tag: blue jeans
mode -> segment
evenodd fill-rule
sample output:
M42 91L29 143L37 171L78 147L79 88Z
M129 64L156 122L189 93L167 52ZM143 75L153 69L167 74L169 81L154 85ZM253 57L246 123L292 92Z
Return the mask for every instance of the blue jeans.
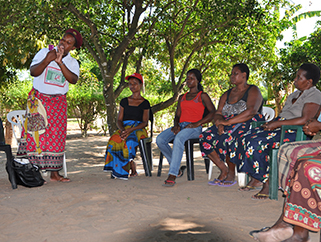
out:
M171 128L166 129L160 134L156 137L156 142L160 150L167 159L170 166L169 173L167 174L176 176L178 175L181 162L184 150L184 145L186 140L191 139L198 138L202 131L202 126L195 128L185 128L190 122L184 122L179 124L181 128L180 132L176 136L171 130ZM170 147L169 142L173 139L173 149Z

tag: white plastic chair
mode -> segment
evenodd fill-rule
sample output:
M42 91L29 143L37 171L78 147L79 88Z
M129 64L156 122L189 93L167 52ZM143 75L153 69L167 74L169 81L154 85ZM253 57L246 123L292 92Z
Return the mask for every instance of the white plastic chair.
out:
M23 126L25 120L25 116L26 110L16 110L7 114L7 119L11 124L14 136L16 140L17 144L21 143L20 142L22 130L22 126ZM15 127L18 127L19 131L19 133L18 135L15 131Z
M275 111L271 108L266 106L263 106L262 109L262 113L265 118L265 119L267 122L272 120L273 119L275 115ZM241 186L245 186L246 184L245 178L246 180L247 178L245 173L237 173L237 171L236 170L236 174L238 177L238 184ZM211 178L213 167L213 163L214 162L210 161L209 168L208 176L208 180L211 180Z
M26 110L14 110L16 111L12 111L7 114L7 119L11 124L14 135L15 138L18 145L19 145L21 138L22 128L24 124L25 118ZM65 154L64 153L63 162L63 166L64 176L66 179L67 175L67 170ZM14 127L18 127L19 131L19 135L16 134Z
M274 117L275 116L275 112L272 108L265 106L263 106L262 111L263 116L264 114L265 119L267 122L271 121Z

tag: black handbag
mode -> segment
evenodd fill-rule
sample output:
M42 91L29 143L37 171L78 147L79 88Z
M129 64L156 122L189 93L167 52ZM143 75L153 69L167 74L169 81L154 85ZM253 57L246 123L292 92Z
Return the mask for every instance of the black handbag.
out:
M36 187L41 186L44 184L45 180L43 179L38 167L29 163L24 164L19 162L14 159L13 160L12 165L15 173L16 181L17 185L22 185L26 187Z

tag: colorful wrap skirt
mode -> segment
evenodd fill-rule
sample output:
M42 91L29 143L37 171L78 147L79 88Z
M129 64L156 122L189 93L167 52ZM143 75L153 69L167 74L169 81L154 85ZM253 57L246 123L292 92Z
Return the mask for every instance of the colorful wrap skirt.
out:
M302 227L311 231L318 232L321 227L321 198L320 200L321 192L321 156L312 156L308 155L299 158L295 164L294 169L291 170L289 178L287 182L285 192L286 198L284 208L284 215L283 220L288 223Z
M17 158L27 158L32 164L37 165L41 170L56 171L62 170L65 147L67 130L67 106L66 95L46 95L41 93L34 89L33 88L29 94L27 104L28 104L25 124L23 126L22 137L18 147Z
M206 130L199 136L200 140L200 147L202 156L204 157L216 150L216 152L222 161L225 161L227 153L228 155L229 153L230 161L236 164L240 164L243 157L244 151L240 147L239 143L241 138L247 133L250 128L251 122L261 121L265 121L264 115L260 114L256 114L253 118L243 123L234 124L229 126L224 126L224 134L220 135L218 133L218 128L214 125ZM227 117L223 117L227 120L235 116L233 115Z
M129 134L126 140L122 140L120 137L120 130L117 130L110 138L107 145L105 157L105 162L104 171L108 172L112 172L112 177L120 179L128 179L129 172L130 168L130 160L135 158L136 154L136 148L139 144L139 141L147 137L147 131L144 129L138 129ZM123 123L125 129L132 128L130 127L135 127L141 123L140 121L125 120Z
M278 128L272 131L264 131L262 127L258 127L250 130L241 140L241 145L243 152L245 152L244 158L239 167L238 172L246 172L254 178L264 183L268 180L269 176L269 154L272 148L279 148L280 141L281 135L281 128ZM283 142L290 142L295 141L296 135L296 130L287 130L285 134ZM279 117L274 120L279 120Z
M307 154L311 155L315 154L319 154L321 151L321 140L308 140L304 141L301 141L286 143L281 146L278 152L278 159L279 181L279 186L283 188L284 189L293 168L298 158Z

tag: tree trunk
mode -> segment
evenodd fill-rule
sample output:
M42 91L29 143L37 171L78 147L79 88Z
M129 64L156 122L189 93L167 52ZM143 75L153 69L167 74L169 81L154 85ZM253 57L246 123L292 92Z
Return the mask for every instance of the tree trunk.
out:
M12 145L12 140L13 132L11 124L8 120L6 120L5 125L5 140L6 144Z
M111 136L117 129L117 123L116 125L117 117L117 111L114 94L113 90L114 89L110 86L106 91L104 87L103 96L104 94L104 96L107 113L107 117L108 131Z

